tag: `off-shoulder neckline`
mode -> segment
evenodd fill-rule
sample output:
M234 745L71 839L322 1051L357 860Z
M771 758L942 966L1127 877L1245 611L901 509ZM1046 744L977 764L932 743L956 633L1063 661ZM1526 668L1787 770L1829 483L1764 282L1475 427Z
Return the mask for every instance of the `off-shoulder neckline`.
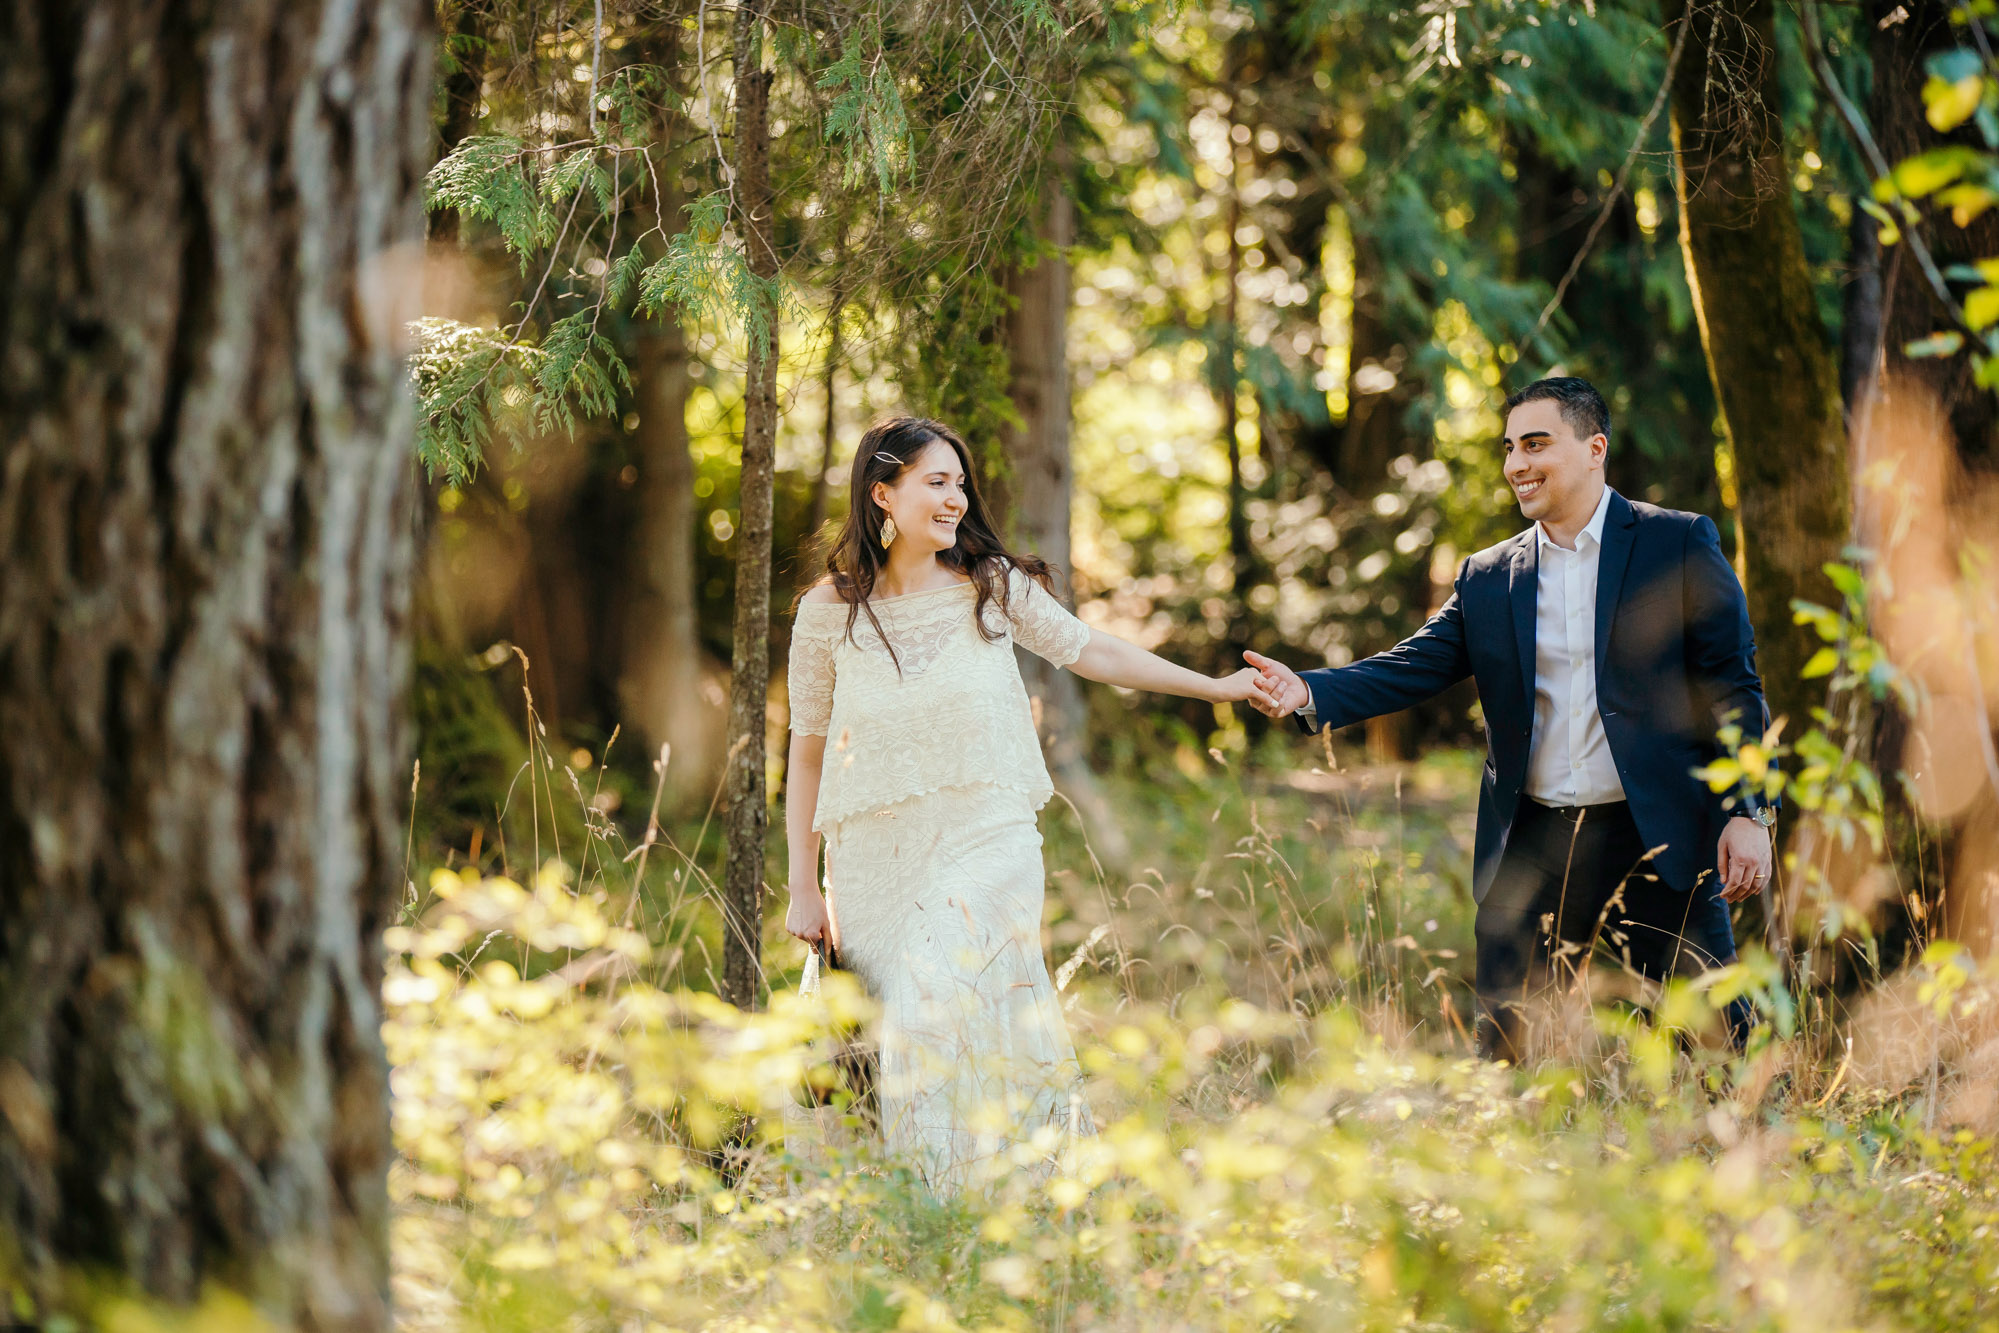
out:
M877 607L919 599L947 592L959 592L975 586L973 580L965 579L946 585L888 597L871 597L868 602ZM851 604L837 598L830 601L804 601L799 604L801 612L809 608L821 607L831 609L843 610Z

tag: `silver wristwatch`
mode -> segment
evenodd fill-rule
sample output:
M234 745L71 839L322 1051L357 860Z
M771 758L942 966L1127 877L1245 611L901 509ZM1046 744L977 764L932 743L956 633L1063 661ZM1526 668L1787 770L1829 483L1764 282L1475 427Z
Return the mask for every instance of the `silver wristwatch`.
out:
M1761 805L1752 810L1739 810L1734 813L1736 817L1749 818L1767 830L1773 828L1777 818L1775 809L1768 805Z

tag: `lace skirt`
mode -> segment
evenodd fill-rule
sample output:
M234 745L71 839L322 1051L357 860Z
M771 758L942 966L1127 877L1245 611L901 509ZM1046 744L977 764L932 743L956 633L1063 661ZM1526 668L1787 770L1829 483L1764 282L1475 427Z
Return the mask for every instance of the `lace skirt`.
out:
M834 934L842 965L854 971L882 1006L878 1100L886 1146L916 1163L933 1189L949 1193L1019 1165L1045 1163L1067 1137L1093 1132L1072 1044L1039 946L1045 876L1034 809L1027 795L996 786L946 788L839 821L827 831L827 885Z

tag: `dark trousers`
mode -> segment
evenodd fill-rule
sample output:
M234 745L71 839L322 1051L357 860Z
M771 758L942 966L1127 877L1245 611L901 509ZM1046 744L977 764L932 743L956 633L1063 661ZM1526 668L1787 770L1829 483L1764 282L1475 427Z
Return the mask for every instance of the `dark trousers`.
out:
M1596 950L1652 980L1693 975L1735 959L1728 909L1712 874L1690 892L1677 891L1659 880L1646 861L1647 849L1625 802L1582 807L1548 807L1523 796L1501 863L1476 916L1476 986L1479 1002L1479 1044L1482 1055L1518 1061L1523 1053L1523 1010L1549 987L1573 980ZM1730 1009L1729 1024L1738 1041L1746 1030L1747 1010Z

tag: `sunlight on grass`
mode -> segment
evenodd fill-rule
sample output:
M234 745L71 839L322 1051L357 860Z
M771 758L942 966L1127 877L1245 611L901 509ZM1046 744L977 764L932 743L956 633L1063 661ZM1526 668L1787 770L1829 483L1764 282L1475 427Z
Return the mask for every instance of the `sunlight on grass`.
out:
M1988 1138L1923 1128L1935 1105L1802 1067L1803 1038L1764 1033L1746 1058L1701 1044L1721 996L1758 986L1756 964L1654 997L1649 1022L1628 1007L1572 1014L1563 1050L1530 1071L1510 1071L1409 1038L1378 976L1367 995L1352 971L1324 1008L1245 1003L1211 978L1162 996L1109 968L1093 969L1071 1008L1101 1135L1062 1150L1051 1173L1031 1148L997 1164L984 1187L942 1202L871 1146L827 1059L841 1031L868 1018L869 1003L837 974L816 1002L777 985L767 1012L745 1014L704 993L652 985L653 950L622 904L551 860L531 883L437 870L422 917L389 932L387 1042L396 1073L396 1297L407 1328L1540 1328L1987 1328L1999 1278L1999 1197ZM1933 959L1924 1010L1932 1023L1989 1022L1999 978ZM790 1111L813 1085L834 1105L815 1118Z

